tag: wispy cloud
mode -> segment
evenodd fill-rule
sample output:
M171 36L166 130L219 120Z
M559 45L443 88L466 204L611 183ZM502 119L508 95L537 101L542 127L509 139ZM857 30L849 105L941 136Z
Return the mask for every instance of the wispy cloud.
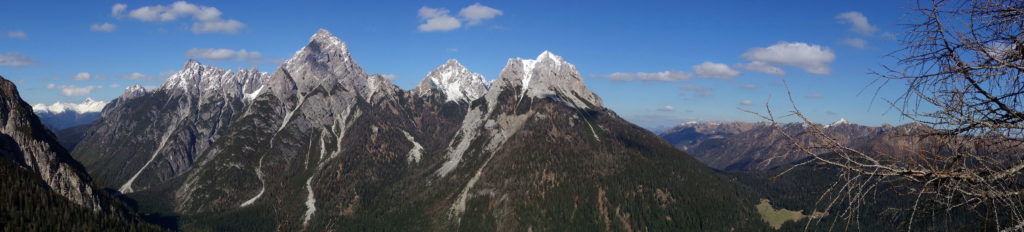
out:
M119 76L124 79L134 80L147 81L157 81L161 79L155 77L149 76L138 72L134 72L132 73Z
M694 95L704 97L709 97L713 95L710 93L713 89L711 88L699 86L691 85L681 85L677 88L686 92L692 92Z
M249 51L244 49L236 50L221 48L193 48L186 51L185 54L186 58L211 60L220 61L252 61L261 58L262 54L257 51Z
M19 30L15 30L13 31L9 31L8 30L7 35L9 38L22 39L27 39L27 34L23 31Z
M843 44L856 48L865 48L867 45L867 41L861 38L849 38L841 41Z
M9 66L20 67L31 66L37 64L33 59L27 56L17 53L11 52L0 54L0 66Z
M101 24L94 24L90 25L90 30L98 32L112 32L116 30L116 25L109 23L103 23Z
M246 25L234 19L224 19L220 16L223 14L218 8L214 7L191 4L185 1L178 1L168 5L157 5L140 7L130 11L124 16L128 5L122 4L116 4L112 6L111 14L118 18L126 16L129 18L147 22L163 22L174 21L180 18L187 18L191 19L192 23L191 29L193 33L199 34L208 33L216 33L235 34L241 31Z
M845 24L850 24L851 27L850 30L864 35L870 35L876 32L879 29L875 26L870 24L867 17L861 13L856 11L851 11L842 13L836 16L840 23Z
M743 100L739 103L742 105L752 105L753 103L753 101L751 100Z
M670 70L666 71L653 73L641 72L618 72L606 75L594 75L597 77L615 81L632 81L636 80L643 81L655 81L670 82L685 81L690 79L695 75L692 73L674 70Z
M79 96L86 95L90 94L93 90L98 89L103 87L98 85L81 86L81 87L73 85L56 85L51 83L46 86L49 89L59 89L62 96Z
M118 17L124 16L123 15L124 11L127 9L127 5L118 3L119 4L114 4L111 9L111 16Z
M666 105L657 109L659 111L668 112L675 111L675 110L674 106L668 105Z
M81 81L88 80L92 79L92 75L90 73L86 72L80 72L73 76L72 79L75 80Z
M695 77L703 78L726 79L730 79L741 74L741 72L734 69L727 65L713 62L704 62L700 64L692 66L694 72L690 72L674 70L669 70L651 73L647 72L620 72L604 75L593 75L593 76L614 81L649 81L672 82L687 81Z
M741 88L748 89L755 89L760 88L760 86L752 84L748 84L740 86Z

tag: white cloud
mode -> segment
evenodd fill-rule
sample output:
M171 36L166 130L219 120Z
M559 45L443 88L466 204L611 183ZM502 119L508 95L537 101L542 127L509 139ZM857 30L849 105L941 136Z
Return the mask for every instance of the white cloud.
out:
M218 9L214 7L196 5L183 1L179 1L167 6L163 5L145 6L132 10L127 15L128 17L139 20L149 22L164 22L173 21L183 17L190 17L193 22L191 30L197 34L216 32L230 34L235 34L245 27L245 24L233 19L225 19L221 18L222 12ZM119 5L115 5L111 12L117 14Z
M867 44L867 41L863 39L859 38L851 38L843 40L841 42L846 45L857 48L865 48Z
M0 66L7 66L22 67L34 65L37 63L34 60L27 56L18 53L10 52L0 54Z
M111 16L116 17L121 17L124 12L127 8L127 5L125 4L117 3L119 4L114 4L111 9Z
M791 43L783 41L771 46L762 48L752 48L740 56L752 62L746 66L752 65L756 68L767 68L763 72L781 75L781 70L769 71L773 70L762 65L781 65L798 67L810 73L822 75L829 74L831 70L828 64L835 60L835 55L830 48L799 42ZM757 71L759 70L748 67L746 68Z
M738 64L734 65L734 66L748 70L753 71L771 74L774 75L781 76L786 73L780 68L773 66L761 61L751 61L753 62L742 64Z
M692 73L674 70L653 73L639 72L632 73L622 72L618 72L607 75L598 75L597 77L608 79L614 81L632 81L636 80L645 81L657 81L670 82L685 81L690 79L695 75Z
M8 37L11 38L23 39L27 39L27 35L24 31L18 30L14 30L16 31L8 31L7 34Z
M220 32L230 34L237 34L246 25L236 20L230 19L232 20L203 21L197 22L193 24L192 31L197 34L212 32Z
M102 88L102 86L96 85L92 85L79 87L74 85L56 85L51 83L47 85L47 88L52 89L60 89L61 95L64 96L78 96L90 94L94 89Z
M460 10L459 15L462 18L467 21L467 25L476 25L480 23L484 20L491 19L504 13L500 10L482 5L479 3L475 3Z
M160 79L153 77L149 76L136 72L134 72L129 74L121 75L121 78L133 80L151 81L155 81Z
M681 85L677 87L681 90L689 92L693 92L695 95L705 97L709 97L713 95L709 92L713 90L712 88L698 86L690 85Z
M262 57L262 53L255 51L248 51L244 49L238 50L226 49L222 48L218 49L212 48L193 48L186 51L185 55L187 58L212 60L223 61L248 61L257 59Z
M117 29L116 25L109 23L103 23L101 24L93 24L90 26L90 30L98 32L111 32Z
M870 35L878 30L876 26L870 24L866 16L859 12L855 11L852 11L838 14L835 18L839 19L840 23L846 24L850 24L851 26L850 30L865 35Z
M739 103L742 105L752 105L753 103L753 101L751 100L743 100Z
M675 110L674 106L668 105L658 108L658 111L670 112Z
M425 6L421 7L418 11L418 15L423 22L418 26L418 30L423 32L448 31L454 30L462 27L464 22L467 27L479 24L485 20L492 19L504 13L500 10L479 4L475 3L460 10L458 18L451 16L449 10L444 8L433 8Z
M90 80L92 76L90 73L86 72L81 72L79 73L78 73L72 77L73 80L77 80L81 81L86 80Z
M449 10L441 8L432 8L424 6L420 8L418 13L420 18L426 21L425 23L418 26L419 30L424 32L441 31L449 31L461 27L461 22L457 19L449 15Z
M742 74L738 71L733 69L727 65L718 63L709 62L705 62L698 65L692 66L697 76L705 78L712 78L729 79Z

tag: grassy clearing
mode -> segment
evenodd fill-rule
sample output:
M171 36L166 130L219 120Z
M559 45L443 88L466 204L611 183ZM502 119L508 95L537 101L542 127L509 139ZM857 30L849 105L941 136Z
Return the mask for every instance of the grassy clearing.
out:
M806 217L801 211L795 211L784 209L776 209L770 204L770 200L766 199L761 199L759 204L756 205L756 208L764 221L768 222L771 227L775 229L779 229L784 223L788 221L792 221L796 222Z

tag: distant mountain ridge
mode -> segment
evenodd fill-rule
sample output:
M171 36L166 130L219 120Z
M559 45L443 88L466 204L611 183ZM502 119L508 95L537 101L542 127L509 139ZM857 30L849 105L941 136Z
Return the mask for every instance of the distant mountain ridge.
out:
M42 104L36 104L31 107L35 113L47 127L54 131L90 123L99 117L101 111L107 104L107 102L94 100L90 98L86 98L82 103L74 103L56 102L50 105Z
M691 122L680 124L658 135L678 148L687 152L711 167L721 170L765 170L806 158L807 154L802 154L793 146L793 142L782 135L783 131L804 143L811 138L807 131L809 126L820 126L825 134L835 139L845 146L875 153L908 157L927 147L935 145L935 141L923 140L915 135L919 132L932 129L920 124L913 123L896 126L886 124L881 126L866 126L855 124L841 118L835 122L823 125L812 125L801 123L791 123L776 125L765 122ZM774 156L784 156L787 158L764 162Z

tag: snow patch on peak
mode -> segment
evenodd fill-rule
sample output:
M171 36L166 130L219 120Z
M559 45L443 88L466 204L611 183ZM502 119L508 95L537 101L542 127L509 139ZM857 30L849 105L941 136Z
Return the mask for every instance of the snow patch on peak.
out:
M82 103L74 103L56 102L52 104L48 105L44 104L36 104L32 106L34 112L41 113L49 113L58 114L63 113L67 111L73 112L79 114L89 113L100 112L107 103L108 102L102 101L97 101L90 98L86 98Z
M844 118L840 118L840 119L830 124L823 126L826 128L837 126L839 125L852 124Z

